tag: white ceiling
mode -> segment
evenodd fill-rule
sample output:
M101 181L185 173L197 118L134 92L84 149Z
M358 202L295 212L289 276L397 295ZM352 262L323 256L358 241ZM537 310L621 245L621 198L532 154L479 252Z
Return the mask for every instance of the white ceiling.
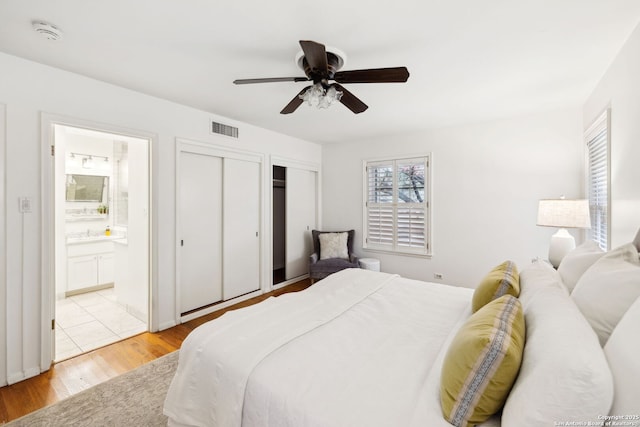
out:
M333 143L382 135L493 119L582 104L640 20L640 0L403 0L374 2L363 0L309 2L297 0L121 0L99 1L75 0L1 0L0 5L0 51L70 71L304 139L324 143ZM370 106L366 112L356 115L340 104L323 111L303 105L291 116L278 113L306 83L276 83L236 86L231 81L239 78L304 76L294 62L300 39L314 40L344 51L348 57L343 70L399 66L407 66L411 74L406 84L350 84L347 88ZM59 27L65 33L62 39L52 43L32 31L31 20L45 20Z

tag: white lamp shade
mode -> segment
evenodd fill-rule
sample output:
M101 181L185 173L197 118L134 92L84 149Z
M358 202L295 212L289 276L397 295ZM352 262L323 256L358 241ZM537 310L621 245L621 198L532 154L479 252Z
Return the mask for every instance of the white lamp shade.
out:
M537 220L537 225L562 228L591 228L589 208L588 200L584 199L577 200L561 199L546 199L539 201L538 215Z

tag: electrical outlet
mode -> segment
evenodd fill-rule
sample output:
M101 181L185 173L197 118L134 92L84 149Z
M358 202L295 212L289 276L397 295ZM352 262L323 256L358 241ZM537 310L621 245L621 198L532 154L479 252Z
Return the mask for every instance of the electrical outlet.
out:
M443 278L443 274L439 273L434 273L434 278L440 280L444 279Z

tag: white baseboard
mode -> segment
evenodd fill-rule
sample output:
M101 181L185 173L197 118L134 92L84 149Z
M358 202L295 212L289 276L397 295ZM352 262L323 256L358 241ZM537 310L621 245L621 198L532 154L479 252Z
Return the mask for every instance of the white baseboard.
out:
M219 303L186 315L180 318L180 322L183 323L194 319L228 307L238 303L252 298L263 294L262 290L256 290L256 291L234 298L230 300Z
M165 322L164 322L159 325L159 331L165 330L175 326L177 326L177 322L173 320Z
M39 375L49 369L49 367L48 366L45 370L41 370L40 367L33 367L26 370L25 369L25 374L26 378L30 378Z
M41 371L39 367L33 367L21 372L15 372L8 375L7 380L7 384L10 385L27 379L35 376L40 375Z
M148 318L147 314L139 310L132 306L127 304L126 307L126 311L130 314L135 317L142 322L146 324L148 323Z
M282 288L291 284L296 283L302 280L309 278L309 274L304 274L304 275L293 278L280 283L272 285L272 290L276 290Z
M25 372L19 372L15 373L12 373L8 375L7 380L7 384L10 385L21 381L27 378L26 377L24 373Z

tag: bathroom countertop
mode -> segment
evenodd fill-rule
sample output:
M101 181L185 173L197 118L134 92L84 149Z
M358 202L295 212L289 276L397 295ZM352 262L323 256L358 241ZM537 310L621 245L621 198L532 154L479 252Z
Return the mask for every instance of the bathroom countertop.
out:
M126 237L121 235L112 235L108 236L104 235L90 235L92 236L72 237L68 237L66 240L67 245L79 244L90 243L105 241L115 241L124 240L126 244Z

